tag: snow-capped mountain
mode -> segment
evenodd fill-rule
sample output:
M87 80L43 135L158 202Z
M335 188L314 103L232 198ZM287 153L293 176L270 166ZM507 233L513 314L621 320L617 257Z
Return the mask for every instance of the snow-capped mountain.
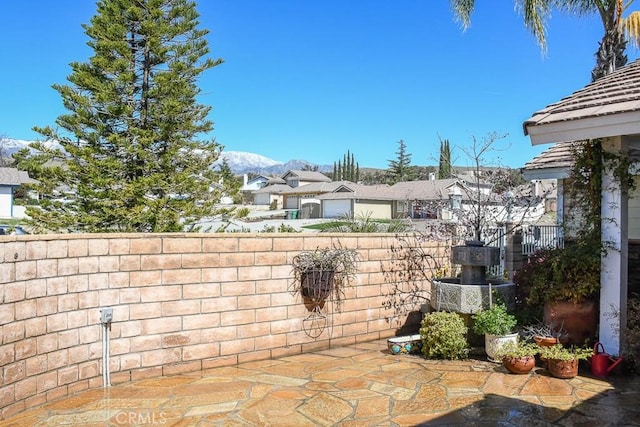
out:
M290 160L286 162L278 161L256 153L236 151L222 151L220 159L215 163L220 164L224 158L233 172L237 174L254 173L268 175L281 175L285 173L289 170L297 170L302 169L306 166L316 166L315 164L305 160ZM33 141L20 140L8 138L0 138L0 151L2 155L9 156L21 149ZM332 170L332 166L322 165L318 166L320 172L327 172Z
M27 145L33 141L20 140L12 139L2 137L4 138L0 138L0 146L2 150L2 154L9 156L23 148L29 146Z
M272 159L262 155L248 152L234 151L223 151L220 156L220 158L217 163L221 163L224 158L234 172L236 168L248 169L256 169L269 168L275 166L280 166L284 164L283 162Z
M324 172L331 171L333 166L321 165L317 165L305 160L290 160L286 162L278 161L255 153L235 151L222 151L221 158L217 163L221 163L224 158L227 163L235 174L254 173L268 175L281 175L285 173L289 170L299 170L305 167L311 167L318 166L319 171Z

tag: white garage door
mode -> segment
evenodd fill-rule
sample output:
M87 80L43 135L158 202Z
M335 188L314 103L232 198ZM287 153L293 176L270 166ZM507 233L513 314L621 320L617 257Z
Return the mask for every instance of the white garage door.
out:
M342 217L346 215L351 216L351 200L324 200L322 204L323 206L323 218L333 218Z
M285 209L298 209L298 198L296 197L287 197L286 200L286 204Z

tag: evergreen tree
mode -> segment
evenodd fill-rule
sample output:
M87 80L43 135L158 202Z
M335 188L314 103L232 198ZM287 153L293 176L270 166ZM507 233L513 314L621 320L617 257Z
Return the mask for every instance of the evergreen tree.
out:
M443 179L450 178L452 174L451 169L451 155L449 143L449 139L445 139L440 141L440 155L438 171L438 179Z
M53 148L42 143L33 143L34 155L20 155L20 166L41 181L40 194L58 195L66 200L44 200L40 209L28 209L34 223L50 231L73 230L91 232L166 232L187 230L203 217L211 215L218 195L210 191L211 185L218 181L211 167L222 149L215 141L199 139L213 129L213 123L206 118L211 108L196 102L200 91L196 83L201 73L222 63L221 59L210 59L206 31L198 28L199 23L195 3L189 0L98 0L96 14L84 28L94 55L86 63L72 62L68 85L57 84L53 86L60 94L67 113L57 118L55 127L35 128L48 140L58 142L62 148Z
M357 182L356 171L356 169L354 155L355 154L351 153L350 168L349 177L349 181L353 182Z
M397 156L395 160L389 160L388 162L389 166L388 173L391 183L411 180L410 172L411 154L406 152L406 144L402 139L398 143L398 149L396 152Z
M334 161L334 168L333 181L339 181L344 180L354 182L358 181L359 172L359 168L356 167L355 158L354 154L348 150L346 154L343 155L343 159L338 161L336 167L336 163Z

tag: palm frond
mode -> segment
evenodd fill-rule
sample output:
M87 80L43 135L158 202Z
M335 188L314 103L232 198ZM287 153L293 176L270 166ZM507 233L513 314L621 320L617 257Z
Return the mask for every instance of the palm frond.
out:
M640 11L635 11L622 20L622 24L627 40L636 48L640 48Z

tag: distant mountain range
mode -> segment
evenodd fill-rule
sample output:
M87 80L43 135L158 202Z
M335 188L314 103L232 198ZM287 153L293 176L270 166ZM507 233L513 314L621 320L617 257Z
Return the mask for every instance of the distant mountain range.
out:
M223 151L221 155L221 159L215 163L220 164L222 159L226 159L227 163L235 174L255 173L265 175L281 175L285 173L289 170L299 170L305 167L313 167L317 166L320 172L330 172L334 169L332 165L318 165L306 160L290 160L286 162L277 161L262 155L248 152L234 151ZM1 154L8 157L33 141L20 140L8 138L0 138L0 144Z
M281 175L290 170L299 170L305 167L318 167L319 172L330 172L334 169L332 165L318 165L306 160L290 160L286 162L277 161L262 155L248 152L232 151L222 151L221 158L217 163L221 163L224 158L227 163L235 174L255 173L265 175Z

